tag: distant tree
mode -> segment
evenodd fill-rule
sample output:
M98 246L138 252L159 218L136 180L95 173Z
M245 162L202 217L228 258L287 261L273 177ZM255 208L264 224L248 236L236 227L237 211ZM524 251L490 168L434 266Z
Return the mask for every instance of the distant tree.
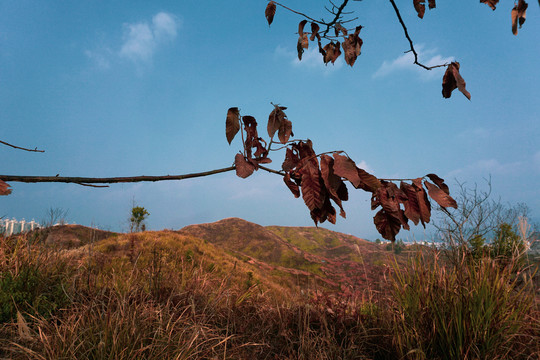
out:
M516 232L511 224L504 222L497 227L495 232L491 246L491 250L494 257L509 258L519 258L524 253L525 247L524 239Z
M142 228L143 232L146 228L145 224L143 223L148 216L150 215L147 210L143 207L137 206L133 206L131 210L130 225L130 231L133 232L137 232L141 231Z
M41 221L41 225L46 228L53 226L57 224L61 225L65 225L67 222L67 217L69 210L58 207L51 207L46 210L44 217Z
M529 210L525 204L510 205L504 204L499 200L491 199L491 184L488 180L488 190L481 190L476 186L468 187L463 184L457 184L458 192L456 199L458 205L457 209L439 209L439 218L434 221L438 236L449 250L454 250L449 253L458 264L464 252L477 259L488 253L493 256L510 258L513 254L516 255L524 251L524 246L523 236L518 235L520 224L527 219Z
M476 235L469 241L471 253L473 257L473 258L477 259L481 258L484 254L485 250L485 238L479 235Z

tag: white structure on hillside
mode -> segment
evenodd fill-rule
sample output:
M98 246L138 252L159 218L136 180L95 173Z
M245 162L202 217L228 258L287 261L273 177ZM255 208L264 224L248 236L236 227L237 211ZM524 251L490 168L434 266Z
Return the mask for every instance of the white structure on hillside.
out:
M33 230L41 227L38 223L33 220L28 222L23 219L20 222L13 218L12 220L6 219L0 219L0 234L4 234L4 235L8 236Z

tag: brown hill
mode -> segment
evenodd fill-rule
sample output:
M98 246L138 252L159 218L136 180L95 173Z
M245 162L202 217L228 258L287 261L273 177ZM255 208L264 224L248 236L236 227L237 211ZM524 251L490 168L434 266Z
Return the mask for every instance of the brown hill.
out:
M35 230L28 234L28 236L36 241L40 241L49 246L57 248L66 249L74 248L88 244L93 242L97 242L106 238L117 235L116 233L93 228L86 227L81 225L57 225L55 226Z
M213 223L191 225L177 231L181 234L191 235L206 240L240 259L259 266L274 274L281 273L283 277L294 281L299 285L313 284L331 288L346 286L359 290L369 286L377 286L393 260L393 253L385 251L384 247L353 236L335 232L323 228L307 227L289 227L273 226L265 227L237 218L229 218Z

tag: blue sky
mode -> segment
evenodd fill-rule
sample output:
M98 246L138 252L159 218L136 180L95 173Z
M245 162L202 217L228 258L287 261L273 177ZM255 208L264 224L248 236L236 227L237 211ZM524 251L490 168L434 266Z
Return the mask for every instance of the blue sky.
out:
M341 60L325 67L311 42L302 62L296 60L296 27L301 18L279 7L270 29L263 14L267 1L50 1L0 0L0 139L16 145L44 149L43 155L0 146L0 173L10 175L119 176L185 174L230 166L241 147L239 140L227 145L224 126L227 109L237 105L243 115L255 116L264 130L272 102L286 106L296 138L311 138L316 151L345 150L357 162L380 178L414 178L433 172L446 179L451 188L457 181L484 186L491 176L494 197L506 203L527 203L534 221L540 221L540 137L539 114L540 8L531 0L527 20L517 36L512 35L510 19L511 1L500 2L496 11L478 2L441 2L420 21L410 2L398 4L421 58L428 65L457 59L473 101L455 91L450 99L441 98L442 68L428 72L411 64L408 44L389 2L362 1L350 4L362 26L363 52L352 69ZM260 172L243 181L232 173L175 182L118 184L102 190L70 184L34 184L12 183L13 193L0 199L0 216L41 220L49 207L69 209L68 221L120 231L127 229L128 214L133 201L149 210L148 228L156 230L212 221L235 216L264 225L312 226L312 222L302 200L294 198L278 176ZM328 228L368 238L377 238L367 195L357 189L345 205L347 219L338 219L338 225L323 224ZM325 1L290 1L283 3L317 18L324 16ZM279 169L284 154L275 152L273 167Z

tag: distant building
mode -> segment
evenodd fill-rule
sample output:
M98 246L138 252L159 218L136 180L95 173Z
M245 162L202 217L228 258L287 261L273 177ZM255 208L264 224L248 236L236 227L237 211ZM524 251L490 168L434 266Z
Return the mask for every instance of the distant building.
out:
M38 223L33 220L29 222L24 219L19 221L13 218L14 219L0 219L0 234L7 236L20 233L28 232L41 227Z

